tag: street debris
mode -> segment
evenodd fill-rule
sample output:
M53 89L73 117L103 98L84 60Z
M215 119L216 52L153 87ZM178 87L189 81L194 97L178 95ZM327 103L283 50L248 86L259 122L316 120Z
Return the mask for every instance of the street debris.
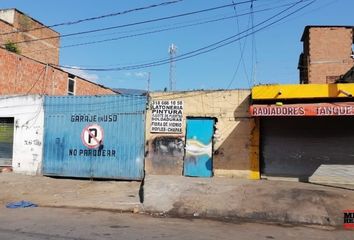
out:
M38 207L38 205L33 203L29 201L27 201L21 200L23 201L13 202L6 204L6 208L13 208L11 209L18 208L31 208Z

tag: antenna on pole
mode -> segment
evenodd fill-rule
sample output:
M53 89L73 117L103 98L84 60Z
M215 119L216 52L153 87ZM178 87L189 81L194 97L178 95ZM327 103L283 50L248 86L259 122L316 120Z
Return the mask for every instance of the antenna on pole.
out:
M170 58L170 68L169 77L170 91L172 91L176 89L176 83L175 70L176 66L175 63L175 59L177 52L177 47L176 45L172 43L169 48L168 51Z

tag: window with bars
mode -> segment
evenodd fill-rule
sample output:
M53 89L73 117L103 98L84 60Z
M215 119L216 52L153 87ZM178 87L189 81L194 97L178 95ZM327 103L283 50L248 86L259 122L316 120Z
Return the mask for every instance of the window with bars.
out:
M68 95L75 95L75 75L69 74L68 77Z

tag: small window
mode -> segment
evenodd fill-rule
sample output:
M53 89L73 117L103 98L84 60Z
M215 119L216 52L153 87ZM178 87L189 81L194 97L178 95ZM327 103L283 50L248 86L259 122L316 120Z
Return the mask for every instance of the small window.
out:
M71 74L69 74L68 77L68 95L75 95L75 76Z

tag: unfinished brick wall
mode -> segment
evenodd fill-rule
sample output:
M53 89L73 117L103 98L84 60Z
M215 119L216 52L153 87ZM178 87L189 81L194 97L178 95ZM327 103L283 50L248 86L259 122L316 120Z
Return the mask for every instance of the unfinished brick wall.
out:
M23 94L35 94L58 95L68 95L68 73L57 68L51 67L31 59L8 51L0 48L0 95ZM75 95L95 95L114 94L114 92L110 89L88 81L79 77L75 77L76 87Z
M305 83L332 83L337 80L354 66L354 61L352 57L353 33L353 28L349 27L306 27L302 40L304 45L303 55L299 62L300 76L300 82Z
M23 55L44 63L59 64L59 45L60 43L59 34L53 30L44 26L44 25L15 9L10 9L6 10L0 10L0 34L12 32L19 30L21 32L9 34L0 35L0 46L4 46L8 42L13 42L13 43L27 41L29 42L18 43L17 46L21 53ZM27 30L39 28L38 30L30 31ZM43 39L38 41L31 41L37 39ZM53 38L51 39L44 39L42 38Z

